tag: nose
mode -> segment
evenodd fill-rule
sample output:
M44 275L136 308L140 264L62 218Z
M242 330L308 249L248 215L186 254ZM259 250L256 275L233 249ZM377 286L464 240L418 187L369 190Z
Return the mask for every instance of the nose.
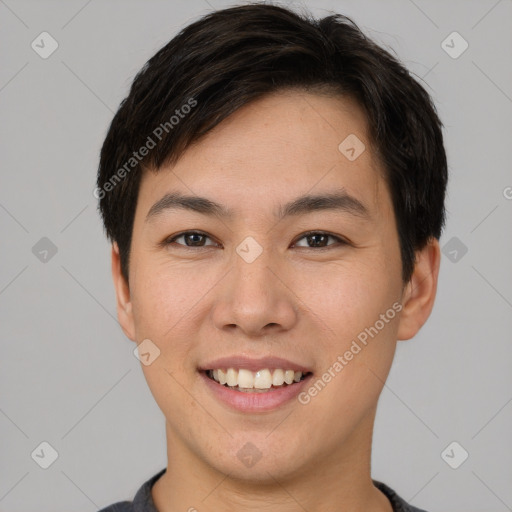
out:
M234 255L232 268L223 280L214 304L213 318L216 327L221 330L242 333L247 337L262 337L268 334L274 334L291 329L298 322L298 296L293 292L290 276L285 271L283 266L272 260L271 251L264 250L258 258L249 263L237 254Z

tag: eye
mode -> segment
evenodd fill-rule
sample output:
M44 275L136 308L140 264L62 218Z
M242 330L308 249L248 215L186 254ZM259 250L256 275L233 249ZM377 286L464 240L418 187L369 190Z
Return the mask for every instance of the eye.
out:
M207 239L211 238L204 233L196 231L187 231L174 236L165 240L163 245L168 245L176 243L177 240L182 239L185 241L185 244L179 242L178 245L183 245L187 248L196 247L205 247L204 241L205 237ZM217 245L215 244L209 244L212 245Z
M186 231L166 239L163 243L163 246L175 244L183 246L186 248L214 246L219 244L206 244L204 243L206 239L212 240L207 234L197 231ZM331 239L335 240L340 245L346 245L349 243L338 236L322 231L311 231L303 234L298 240L305 239L307 244L312 244L310 245L302 246L295 243L296 247L317 248L321 249L329 247L334 244L327 244L328 240ZM178 242L182 238L184 243Z
M326 248L330 247L327 244L328 239L333 239L337 241L339 245L347 245L347 242L343 239L339 237L326 232L320 231L309 231L311 232L304 233L299 240L306 239L306 244L312 244L312 246L306 246L307 248ZM305 247L305 246L298 246L299 247ZM297 243L295 245L297 246Z

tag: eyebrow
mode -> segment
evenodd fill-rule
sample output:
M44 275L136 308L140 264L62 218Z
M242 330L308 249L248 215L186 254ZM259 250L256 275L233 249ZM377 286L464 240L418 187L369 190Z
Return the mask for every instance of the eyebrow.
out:
M286 217L302 215L323 210L332 210L345 212L355 216L369 219L370 215L369 211L363 203L343 190L317 195L307 195L301 196L278 208L274 214L278 221ZM165 212L171 210L184 210L196 212L204 215L224 219L231 219L236 216L234 211L205 197L184 195L179 192L172 192L166 194L152 205L146 216L145 222L149 222Z

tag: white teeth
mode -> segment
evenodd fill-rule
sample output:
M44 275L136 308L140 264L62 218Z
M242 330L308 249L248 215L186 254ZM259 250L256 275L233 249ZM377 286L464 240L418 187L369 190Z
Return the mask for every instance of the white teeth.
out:
M224 385L227 381L226 374L222 369L219 369L218 372L218 379L220 383L220 384Z
M238 381L237 383L239 387L244 388L254 388L254 377L253 372L244 369L240 369L238 372ZM232 370L235 371L237 370Z
M291 370L287 370L284 375L285 382L288 384L291 384L294 380L294 372Z
M236 370L230 367L227 371L226 378L228 386L235 386L238 384L237 379L238 381L238 376Z
M303 373L299 371L295 372L291 370L276 369L272 371L268 369L262 369L256 372L244 369L227 368L227 370L219 369L210 370L208 373L216 381L223 385L226 384L231 387L237 387L243 389L252 389L269 390L272 386L277 387L281 386L285 383L289 385L302 379Z
M254 388L259 389L269 389L272 385L272 376L269 369L264 369L256 372L254 380Z
M284 371L280 369L276 369L273 373L272 378L272 383L274 386L278 386L283 385L284 381Z

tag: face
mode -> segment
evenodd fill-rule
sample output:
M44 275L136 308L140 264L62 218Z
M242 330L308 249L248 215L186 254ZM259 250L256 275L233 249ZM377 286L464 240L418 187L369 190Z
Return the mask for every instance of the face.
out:
M120 276L118 255L114 247L113 264L120 321L126 335L138 343L150 339L151 364L141 366L152 393L166 418L170 452L243 479L265 480L271 473L277 480L322 469L329 463L357 453L370 439L376 404L392 362L397 339L411 337L429 314L435 280L416 306L414 287L403 288L399 242L390 195L379 163L373 156L362 111L348 99L290 91L271 95L238 110L185 153L177 164L143 175L135 216L128 288ZM222 370L235 369L226 377L242 386L269 386L268 378L281 381L279 370L303 370L305 380L250 392L230 389L212 380L204 370ZM212 212L203 201L195 210L169 202L152 207L167 194L200 197L219 204ZM324 196L338 194L337 200L302 201L293 208L285 208L302 196ZM426 260L431 276L437 263L435 250Z

